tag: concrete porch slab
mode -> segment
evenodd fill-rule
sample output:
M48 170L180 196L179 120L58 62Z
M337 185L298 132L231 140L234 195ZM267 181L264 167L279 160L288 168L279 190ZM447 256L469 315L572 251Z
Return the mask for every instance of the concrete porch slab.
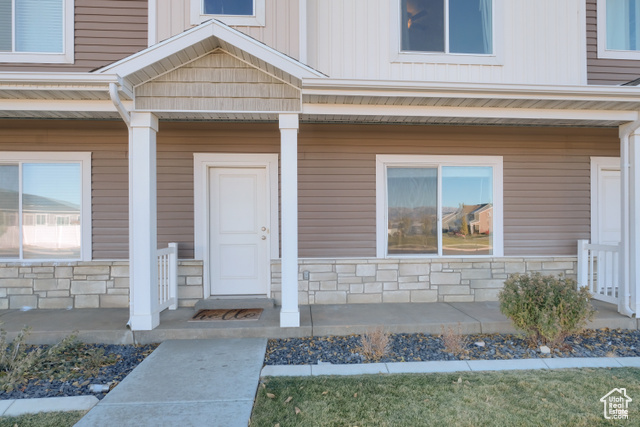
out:
M479 333L481 329L478 321L447 303L386 303L382 304L319 305L310 305L313 322L313 336L361 334L370 331L376 327L382 327L386 332L395 333L418 333L441 334L443 325L460 324L461 334Z
M62 310L47 309L23 311L15 310L5 310L0 316L0 327L7 332L7 338L11 340L27 325L31 329L27 342L35 344L54 344L59 342L70 334L75 333L81 341L89 343L133 344L133 334L126 325L129 318L129 309L104 309L84 309Z
M303 337L312 335L310 306L300 306L300 320L301 326L297 328L280 328L280 311L279 307L264 310L259 320L243 321L214 321L188 322L197 311L190 308L183 308L173 311L167 310L161 313L160 325L152 331L135 331L135 339L137 343L143 344L163 342L172 339L202 339L225 338L255 338L259 337L280 338Z
M638 329L638 319L624 316L618 313L616 305L595 300L591 300L592 305L597 311L596 315L593 321L588 323L587 328L594 329L606 328L615 329L619 328L624 329Z
M193 322L188 321L196 312L190 308L183 308L173 311L167 310L161 313L159 326L155 330L131 332L126 325L129 318L129 309L32 310L25 312L13 310L0 310L0 328L6 330L9 339L13 339L26 324L32 329L26 342L34 344L53 344L77 330L80 340L90 343L123 344L139 343L137 344L158 343L174 339L257 338L293 338L316 336L362 334L379 326L390 333L414 333L441 334L444 326L457 330L459 325L462 334L481 333L510 333L516 331L500 312L497 301L474 303L397 303L300 306L301 327L297 328L280 328L280 308L264 309L260 320L252 321ZM594 301L593 305L598 309L595 320L589 324L590 328L618 328L636 330L638 319L625 317L618 313L614 305Z
M489 301L487 302L479 302L467 303L463 302L455 303L448 303L453 307L471 317L480 323L481 327L481 333L514 333L516 330L509 319L500 312L499 302L495 301Z

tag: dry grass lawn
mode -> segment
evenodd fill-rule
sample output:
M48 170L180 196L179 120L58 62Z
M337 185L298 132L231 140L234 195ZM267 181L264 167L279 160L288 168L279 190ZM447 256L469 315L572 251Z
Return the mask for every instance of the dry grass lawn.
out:
M264 386L259 387L251 423L251 427L274 426L390 426L557 426L640 425L640 369L617 368L613 369L586 369L476 373L393 375L373 375L353 377L269 377L264 380ZM598 400L614 388L626 388L628 396L634 400L629 405L630 417L628 421L606 421L603 415L603 404Z

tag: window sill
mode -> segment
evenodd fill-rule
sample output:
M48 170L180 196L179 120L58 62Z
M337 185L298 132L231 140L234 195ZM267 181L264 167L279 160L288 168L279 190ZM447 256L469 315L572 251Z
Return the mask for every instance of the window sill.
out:
M640 60L640 51L628 51L614 50L610 50L598 49L598 58L607 59L612 59L633 60Z
M256 27L265 26L264 20L256 16L239 16L217 15L199 15L196 24L199 24L206 21L211 19L215 19L220 21L229 26L252 26Z
M398 52L391 61L393 63L419 63L442 64L478 65L503 65L502 59L497 55L452 54L421 52Z
M0 53L0 63L27 63L50 64L73 64L74 61L73 54L57 53L22 53L9 52L5 53Z

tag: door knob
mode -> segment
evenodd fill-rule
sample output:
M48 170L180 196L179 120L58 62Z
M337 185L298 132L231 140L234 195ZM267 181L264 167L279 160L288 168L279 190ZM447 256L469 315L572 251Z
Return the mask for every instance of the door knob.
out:
M266 236L264 235L262 235L261 238L262 240L266 240Z
M267 228L263 226L262 228L261 226L261 231L263 231L263 232L267 230Z

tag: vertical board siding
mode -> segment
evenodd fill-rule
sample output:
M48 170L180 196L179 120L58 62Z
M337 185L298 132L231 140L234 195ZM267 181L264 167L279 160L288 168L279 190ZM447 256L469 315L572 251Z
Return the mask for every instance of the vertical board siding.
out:
M0 63L0 71L63 71L86 72L104 66L133 54L147 47L147 25L148 17L147 0L75 0L75 49L74 64L26 64Z
M299 0L265 0L265 26L235 26L233 27L275 49L292 57L299 58L300 27L299 22ZM190 13L190 0L158 0L158 42L167 39L192 27ZM223 22L225 17L215 17Z
M375 183L375 154L458 155L475 155L504 156L504 216L505 256L542 256L575 255L576 240L590 238L590 156L619 156L619 143L616 129L542 128L451 126L327 125L302 124L299 136L299 243L300 257L374 257L376 252ZM93 259L126 259L128 255L128 184L127 129L119 122L76 121L72 122L0 120L0 151L92 151L92 175ZM163 248L170 242L179 242L180 258L193 258L194 229L193 153L279 153L280 139L277 124L171 123L161 122L157 139L158 185L158 245Z
M640 61L636 60L598 58L597 35L597 0L586 0L586 19L587 33L586 37L587 63L588 83L600 85L616 85L634 80L640 77Z
M0 151L68 151L92 153L92 255L93 259L126 259L128 255L128 163L127 156L128 134L125 124L117 122L62 121L26 121L2 120L0 124Z
M392 8L399 7L399 0L308 0L308 51L309 65L334 78L355 78L364 79L463 82L543 84L585 84L584 13L584 0L504 0L499 3L503 7L495 24L496 30L495 36L503 40L498 52L501 59L499 65L461 64L436 63L427 55L419 62L400 62L395 59L398 47L391 45L398 23L393 20Z

